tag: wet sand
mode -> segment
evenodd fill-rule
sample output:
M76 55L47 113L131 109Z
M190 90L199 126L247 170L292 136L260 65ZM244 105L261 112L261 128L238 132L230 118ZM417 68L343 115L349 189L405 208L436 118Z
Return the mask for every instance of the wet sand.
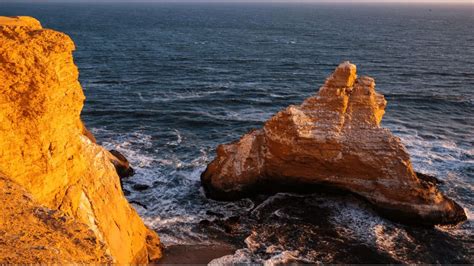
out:
M213 259L232 254L235 252L236 248L232 246L225 244L220 245L176 245L165 247L164 252L164 256L161 260L157 262L158 265L177 264L206 264L213 260Z

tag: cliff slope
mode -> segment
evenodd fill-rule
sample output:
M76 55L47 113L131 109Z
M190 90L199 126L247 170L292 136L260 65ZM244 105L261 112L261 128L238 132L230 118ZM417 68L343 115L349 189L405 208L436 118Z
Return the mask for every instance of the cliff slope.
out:
M129 262L144 263L161 256L158 236L144 225L140 218L124 197L117 174L113 165L109 160L111 154L84 135L85 130L81 121L80 115L85 97L78 81L78 71L73 61L72 53L76 46L66 34L43 28L37 20L27 17L0 17L0 174L30 194L35 203L51 210L60 212L89 228L98 242L105 244L106 253L116 262L122 263ZM72 256L70 262L82 262L81 257ZM30 215L27 207L20 202L18 208L25 208L25 215ZM16 263L30 262L25 259ZM97 262L103 261L97 257Z
M316 95L308 98L300 105L293 105L279 112L266 122L263 129L255 130L245 135L237 142L218 146L216 159L210 163L201 178L203 184L209 196L219 199L232 199L242 197L259 191L279 191L294 187L305 190L324 185L356 193L371 202L378 210L394 219L412 223L431 224L449 224L465 220L466 216L462 208L439 192L435 184L419 178L412 168L409 155L399 139L380 126L386 104L384 97L375 91L374 79L366 77L357 78L355 65L345 62L337 67L334 73L329 77Z
M108 254L105 245L98 240L90 229L84 224L76 221L58 210L52 210L37 203L22 187L8 179L0 176L0 201L3 205L0 209L0 263L14 264L18 262L32 264L48 262L63 263L69 263L73 261L77 263L111 263L112 259Z

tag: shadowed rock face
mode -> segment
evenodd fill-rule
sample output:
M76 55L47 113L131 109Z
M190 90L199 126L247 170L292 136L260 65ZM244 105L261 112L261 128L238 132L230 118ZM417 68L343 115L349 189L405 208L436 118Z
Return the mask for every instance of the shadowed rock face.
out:
M386 104L384 97L375 91L374 79L367 77L357 77L355 65L345 62L338 66L334 73L329 77L316 95L308 98L300 105L292 105L281 111L268 120L262 129L249 132L236 142L218 146L216 159L210 163L201 177L202 183L208 195L217 199L230 200L260 192L293 190L302 191L310 191L315 188L328 187L349 191L361 196L370 202L383 214L400 221L428 225L457 223L466 219L464 211L460 206L440 193L434 184L418 178L412 167L409 156L400 139L392 135L390 131L380 126Z
M86 137L80 115L85 97L78 81L78 71L73 61L72 53L75 48L71 39L66 34L43 28L37 20L27 17L0 17L0 173L31 195L35 203L51 210L58 211L82 224L92 232L96 240L105 245L104 249L114 262L125 263L129 262L144 263L161 256L158 236L144 225L140 218L124 197L114 165L110 162L109 153L102 147L94 143L92 134ZM80 257L71 256L69 262L83 262ZM14 263L25 263L31 261L19 260ZM45 263L58 261L34 261ZM97 258L97 262L104 261Z

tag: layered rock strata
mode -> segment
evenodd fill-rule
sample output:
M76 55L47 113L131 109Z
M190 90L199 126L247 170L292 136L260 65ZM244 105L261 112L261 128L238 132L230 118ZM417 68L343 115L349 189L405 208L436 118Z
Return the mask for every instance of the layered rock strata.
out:
M292 188L307 190L324 187L349 191L361 196L370 202L382 213L394 219L406 222L430 225L456 223L466 219L464 211L460 206L440 193L435 184L417 176L413 169L409 156L401 141L388 130L380 126L387 102L382 94L376 93L374 79L367 77L357 77L355 65L345 62L337 67L335 71L326 81L317 94L308 98L300 105L292 105L279 112L267 121L262 129L252 131L243 136L239 141L218 146L216 157L209 165L201 177L202 183L209 196L218 199L230 200L261 192L286 190Z
M158 236L147 228L123 195L119 179L114 166L110 161L110 153L100 146L91 141L92 135L86 136L80 115L85 97L78 81L78 71L73 61L72 53L76 47L67 35L53 30L43 29L37 20L27 17L0 17L0 174L7 180L15 184L29 194L36 205L63 214L89 230L97 242L103 244L103 249L113 262L122 263L143 263L159 258L161 254ZM24 210L25 215L31 215L31 208L20 202L17 207ZM82 260L78 257L71 256L69 262L93 262L93 259ZM20 260L15 263L31 262L29 260ZM98 256L96 262L105 262ZM46 260L34 262L59 262ZM62 244L58 243L57 248L61 250ZM25 234L36 234L32 231Z

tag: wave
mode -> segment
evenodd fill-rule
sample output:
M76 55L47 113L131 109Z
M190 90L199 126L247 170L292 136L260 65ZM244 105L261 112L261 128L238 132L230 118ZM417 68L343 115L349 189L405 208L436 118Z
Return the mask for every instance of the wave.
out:
M439 227L427 238L423 232L413 231L409 228L393 223L380 217L364 204L359 201L352 199L314 195L304 196L288 193L280 193L270 197L258 204L253 200L245 199L235 202L219 202L206 198L200 184L200 175L212 158L212 148L202 145L199 140L178 129L167 129L159 138L146 130L119 134L103 128L92 128L93 133L103 140L102 144L109 149L115 149L126 155L136 169L137 174L124 182L124 188L132 192L128 197L130 201L140 203L134 205L148 226L158 231L164 245L183 244L214 244L218 243L208 231L199 229L200 221L224 220L234 216L242 217L250 215L255 220L271 218L275 223L256 228L244 240L245 247L239 249L233 254L213 260L210 264L255 263L271 265L280 263L305 262L309 263L334 261L336 254L335 247L322 245L321 250L307 249L304 243L280 244L270 237L272 232L264 231L287 227L292 224L306 223L305 208L309 210L324 208L329 210L329 217L321 216L320 219L326 219L335 234L330 241L346 241L374 249L395 261L406 263L417 263L424 262L417 254L430 254L432 260L439 258L426 251L426 245L420 242L425 238L440 246L445 245L446 238L457 238L463 243L468 243L473 231L472 215L474 208L471 202L474 189L469 178L465 174L474 163L472 147L466 147L448 139L427 138L416 130L397 124L396 126L388 125L402 140L411 155L414 166L417 171L437 176L445 181L445 193L459 201L466 209L470 220L459 227ZM134 191L135 184L142 184L150 187L142 191ZM318 226L308 225L305 230L319 230ZM298 202L303 202L307 207L301 207ZM288 208L280 205L289 203Z

